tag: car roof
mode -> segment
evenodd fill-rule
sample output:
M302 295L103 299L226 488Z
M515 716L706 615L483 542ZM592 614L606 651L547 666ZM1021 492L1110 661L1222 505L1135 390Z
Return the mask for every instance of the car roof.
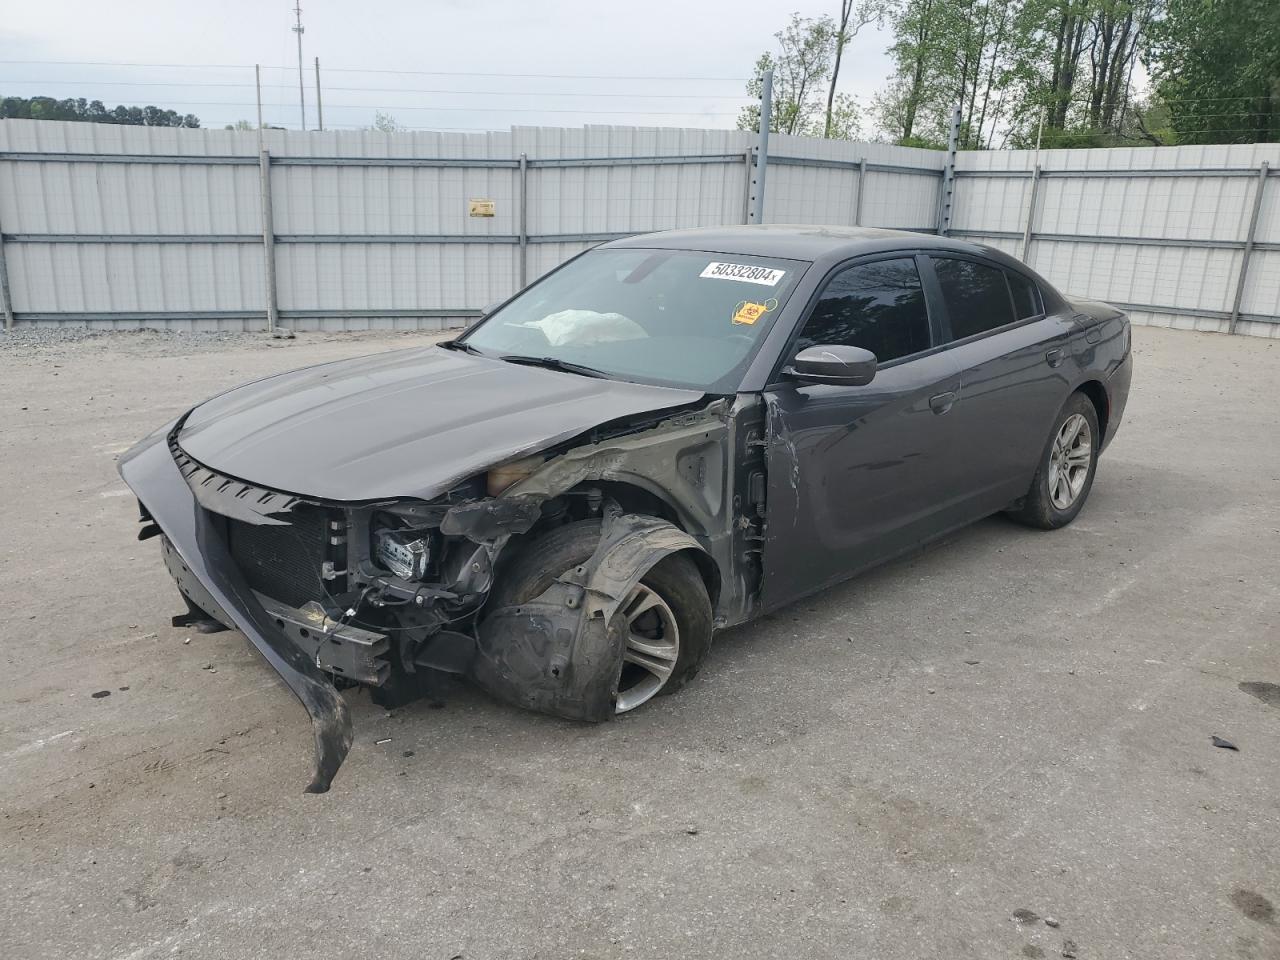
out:
M834 225L766 224L684 229L645 234L612 241L603 246L610 248L646 248L677 249L812 261L844 259L860 255L904 248L945 250L1005 259L1004 255L985 246L922 232Z

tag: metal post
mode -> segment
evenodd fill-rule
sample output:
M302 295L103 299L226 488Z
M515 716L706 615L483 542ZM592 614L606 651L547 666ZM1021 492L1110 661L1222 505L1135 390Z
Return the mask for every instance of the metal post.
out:
M296 25L290 29L297 34L299 88L300 100L300 114L301 130L306 131L304 80L302 45L302 36L305 29L301 23L301 14L300 3L295 5Z
M1021 254L1021 259L1030 266L1029 252L1033 233L1033 224L1038 192L1038 184L1041 172L1040 157L1042 138L1045 116L1045 108L1042 104L1039 114L1036 143L1033 164L1033 173Z
M1228 325L1228 334L1234 334L1240 317L1249 263L1255 242L1256 232L1269 169L1269 163L1264 161L1260 164L1258 178L1253 200L1252 211L1239 271L1233 306Z
M11 330L14 325L14 315L8 278L7 264L3 248L3 236L0 232L0 308L3 312L5 330Z
M857 193L853 225L860 226L862 222L863 206L863 201L866 183L867 173L867 162L864 156L858 163L857 184Z
M1033 169L1029 201L1021 251L1021 259L1030 266L1029 249L1033 237L1033 230L1036 208L1039 182L1041 175L1041 166L1037 163Z
M961 107L957 104L952 113L948 141L947 155L939 201L937 232L940 236L948 235L951 223L955 175L955 163L961 117Z
M750 223L763 224L768 151L769 130L771 121L773 69L765 70L762 85L759 124L759 140L755 158L754 176L751 185L751 201Z
M263 128L262 105L262 100L260 74L260 65L255 64L255 84L257 100L257 120L258 140L259 150L262 150L262 132Z
M315 78L316 92L317 114L317 126L320 131L324 130L323 123L323 119L321 93L320 70L318 56L315 59Z
M269 332L276 336L279 319L277 305L277 294L274 249L274 239L269 151L264 148L260 152L260 186L264 256L264 291Z
M751 224L754 152L751 148L744 150L745 174L745 187L743 197L743 203L742 224Z
M519 288L523 289L527 284L527 246L528 242L527 223L528 195L528 161L527 154L522 152L519 159Z

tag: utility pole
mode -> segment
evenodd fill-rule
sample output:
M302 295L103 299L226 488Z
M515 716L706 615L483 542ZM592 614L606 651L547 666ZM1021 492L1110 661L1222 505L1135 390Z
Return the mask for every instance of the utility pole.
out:
M304 76L302 44L302 36L305 29L301 23L301 12L300 3L296 3L294 10L296 18L296 24L291 28L297 35L298 61L301 129L306 131Z
M321 93L320 70L318 57L315 57L315 64L316 99L317 105L317 125L319 130L323 132L323 119Z
M260 69L260 65L255 64L255 82L257 105L257 117L258 145L260 151L262 148L263 126L262 99Z

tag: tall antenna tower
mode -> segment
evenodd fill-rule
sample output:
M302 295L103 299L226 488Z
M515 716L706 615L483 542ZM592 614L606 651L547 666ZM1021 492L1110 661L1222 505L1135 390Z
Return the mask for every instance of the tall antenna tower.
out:
M306 130L305 98L304 87L302 37L305 29L301 22L301 12L300 3L296 0L294 10L297 23L290 29L297 34L298 60L298 68L300 107L301 129Z

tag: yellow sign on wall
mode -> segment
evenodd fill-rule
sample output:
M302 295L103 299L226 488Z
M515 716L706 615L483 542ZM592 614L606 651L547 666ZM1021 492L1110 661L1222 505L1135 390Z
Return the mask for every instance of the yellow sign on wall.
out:
M487 199L469 199L469 216L491 218L495 216L495 201Z

